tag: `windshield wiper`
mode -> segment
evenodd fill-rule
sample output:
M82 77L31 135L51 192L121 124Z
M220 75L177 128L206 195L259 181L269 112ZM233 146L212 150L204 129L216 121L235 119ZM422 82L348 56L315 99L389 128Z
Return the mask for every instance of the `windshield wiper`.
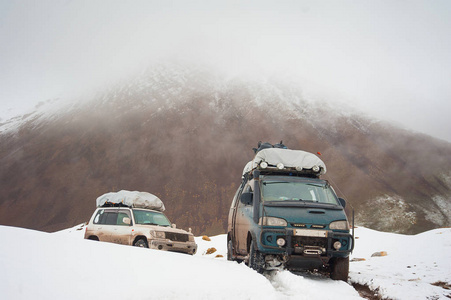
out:
M308 183L305 185L319 187L323 188L327 187L323 184L318 184L312 183Z
M288 201L298 201L302 202L300 201L305 202L313 202L315 203L319 201L313 200L306 200L299 198L292 198Z
M263 182L263 185L272 184L289 183L291 182L283 181L272 181L268 182L267 181Z

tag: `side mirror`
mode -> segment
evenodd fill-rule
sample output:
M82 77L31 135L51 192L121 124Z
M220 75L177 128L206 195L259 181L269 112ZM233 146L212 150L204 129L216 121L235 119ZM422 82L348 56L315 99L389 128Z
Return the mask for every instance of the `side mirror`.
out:
M172 226L172 228L176 228L176 224L172 224L171 228Z
M338 198L340 203L343 208L347 207L346 206L346 200L342 198Z
M129 217L123 217L122 222L127 225L130 225L131 223L131 221Z
M240 199L241 203L242 203L246 205L251 205L253 201L253 193L247 192L246 193L242 193Z

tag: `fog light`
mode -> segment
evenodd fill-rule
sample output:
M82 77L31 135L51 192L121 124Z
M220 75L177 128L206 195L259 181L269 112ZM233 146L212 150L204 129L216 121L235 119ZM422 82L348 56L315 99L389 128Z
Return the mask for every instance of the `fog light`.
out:
M277 166L278 169L280 170L284 169L284 165L282 163L278 163Z
M315 165L312 167L312 170L315 172L319 172L320 170L319 166Z
M263 162L260 163L260 167L263 169L265 169L269 166L268 165L267 163L263 161Z
M333 244L333 247L337 250L339 250L342 246L341 242L337 241Z
M284 238L278 238L276 242L278 246L282 247L283 246L284 246L286 242Z

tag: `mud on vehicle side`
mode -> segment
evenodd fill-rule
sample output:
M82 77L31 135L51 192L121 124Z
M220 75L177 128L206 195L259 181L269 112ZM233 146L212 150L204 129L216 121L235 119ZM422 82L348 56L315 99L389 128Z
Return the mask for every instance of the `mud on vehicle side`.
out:
M233 199L228 218L228 260L246 261L249 266L259 272L279 268L286 268L292 270L310 270L319 269L328 271L332 279L347 281L349 269L349 255L354 246L354 241L344 209L346 204L345 199L338 198L328 182L318 177L326 171L324 163L313 154L297 150L271 148L261 150L243 171L243 180Z
M176 228L163 213L164 206L160 199L150 193L138 192L120 191L120 192L104 194L96 200L98 208L94 212L86 227L84 238L94 240L161 250L185 253L193 255L197 250L197 245L193 234L184 230Z

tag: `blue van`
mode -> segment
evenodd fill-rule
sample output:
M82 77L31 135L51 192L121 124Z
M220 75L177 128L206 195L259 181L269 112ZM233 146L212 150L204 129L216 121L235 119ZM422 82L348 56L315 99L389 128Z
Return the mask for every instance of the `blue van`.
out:
M315 155L304 151L275 148L267 148L256 153L255 158L247 164L243 172L243 180L235 195L229 212L227 244L228 250L228 260L244 261L252 268L261 273L266 270L285 268L292 270L325 270L329 272L332 279L347 281L349 269L349 256L354 246L354 240L345 211L346 200L338 198L328 181L318 178L327 171L324 163Z

